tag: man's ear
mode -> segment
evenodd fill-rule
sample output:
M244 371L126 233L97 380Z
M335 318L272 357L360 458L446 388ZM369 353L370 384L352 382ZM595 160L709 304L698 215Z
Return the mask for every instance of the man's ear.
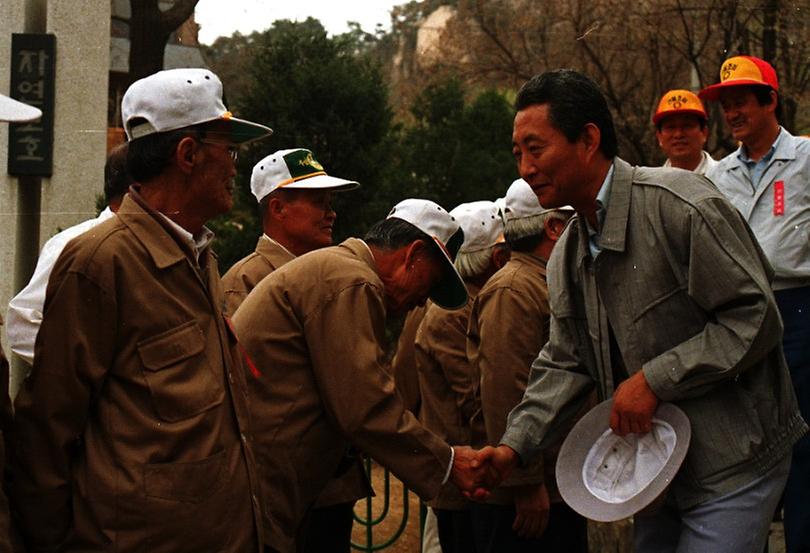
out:
M271 197L267 204L267 212L272 218L279 219L283 217L285 213L284 212L285 204L282 200L277 197Z
M175 149L174 155L176 164L181 172L188 174L192 172L195 163L199 154L199 148L196 140L190 136L186 136L179 141Z
M567 222L568 221L552 217L547 219L544 224L544 231L546 236L551 240L555 242L558 240L565 228Z
M492 263L495 269L498 270L504 266L511 258L511 250L506 244L497 245L493 250L492 257Z
M410 269L414 264L417 258L423 253L426 248L426 245L424 241L420 239L417 239L406 246L405 253L404 261L406 268Z
M584 127L583 130L578 139L584 149L585 159L590 160L599 150L601 142L601 130L593 123L588 122Z

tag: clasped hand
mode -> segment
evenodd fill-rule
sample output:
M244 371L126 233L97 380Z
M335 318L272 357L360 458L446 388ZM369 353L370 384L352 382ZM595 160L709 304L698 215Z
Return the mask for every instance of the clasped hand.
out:
M451 479L467 498L478 500L486 499L489 495L490 491L507 477L518 461L518 457L514 450L506 446L502 445L497 447L487 446L479 450L475 450L467 446L454 446L455 455L451 475Z

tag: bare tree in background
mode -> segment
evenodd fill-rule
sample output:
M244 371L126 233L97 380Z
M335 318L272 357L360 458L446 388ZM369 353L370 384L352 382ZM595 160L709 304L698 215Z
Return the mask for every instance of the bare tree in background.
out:
M168 39L175 30L192 15L199 0L174 0L173 5L164 11L160 9L159 0L130 0L131 13L130 28L129 76L131 82L163 69L164 52Z
M652 131L651 117L661 93L671 88L698 89L717 81L721 62L732 55L749 54L764 58L774 65L780 78L780 96L784 109L782 124L793 133L810 127L810 114L805 106L810 86L810 0L641 0L632 3L621 0L564 0L542 3L529 0L458 0L455 17L448 22L438 46L442 55L432 55L432 65L422 68L422 78L430 78L433 73L456 74L468 82L514 90L533 74L559 67L572 67L591 75L603 88L619 134L623 155L637 164L658 164L662 158ZM710 105L711 150L721 154L735 147L726 130L718 106Z

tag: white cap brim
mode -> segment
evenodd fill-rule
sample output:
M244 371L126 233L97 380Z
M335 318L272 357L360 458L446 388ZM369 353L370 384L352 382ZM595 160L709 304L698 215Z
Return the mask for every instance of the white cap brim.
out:
M346 191L355 189L359 187L359 183L355 181L351 181L327 175L318 175L301 179L283 186L279 189L330 189L334 191Z
M0 93L0 121L15 122L27 122L35 120L42 116L41 110L37 108L11 98Z

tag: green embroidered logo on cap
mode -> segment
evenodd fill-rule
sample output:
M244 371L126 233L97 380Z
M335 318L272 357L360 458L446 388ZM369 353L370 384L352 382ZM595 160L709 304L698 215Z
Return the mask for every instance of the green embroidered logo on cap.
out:
M293 180L297 180L315 175L324 173L324 169L320 163L314 158L311 150L299 149L285 155L284 159Z

